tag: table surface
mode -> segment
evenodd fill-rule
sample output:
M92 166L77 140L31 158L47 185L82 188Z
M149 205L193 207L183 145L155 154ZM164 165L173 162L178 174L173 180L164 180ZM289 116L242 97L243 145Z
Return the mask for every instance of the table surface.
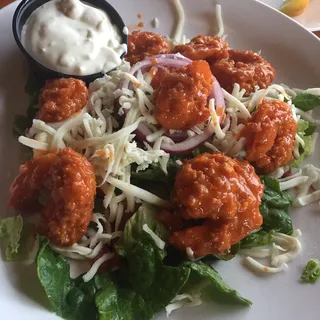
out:
M14 0L0 0L0 9L9 4L12 2L16 1ZM320 36L320 31L316 31L318 32L314 32L319 38Z

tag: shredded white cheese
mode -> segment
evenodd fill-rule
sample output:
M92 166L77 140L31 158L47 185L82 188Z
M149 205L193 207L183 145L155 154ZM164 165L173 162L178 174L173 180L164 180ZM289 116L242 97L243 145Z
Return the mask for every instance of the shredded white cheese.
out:
M233 107L237 108L244 118L247 119L251 117L250 113L244 104L239 100L222 88L223 94L224 92L224 97Z
M214 131L215 134L218 139L222 139L225 137L225 133L221 130L220 123L220 118L217 114L215 110L215 101L213 97L209 102L209 109L211 116L211 123L213 127Z
M250 249L240 250L239 254L246 256L246 261L253 270L265 273L278 273L286 269L287 269L287 264L295 259L301 252L302 247L300 242L297 237L301 236L301 231L297 229L291 236L281 233L275 233L274 237L274 241L272 245L267 247L257 247ZM263 259L269 257L271 266L267 266L261 263L253 258Z
M169 305L165 307L167 318L169 318L169 317L172 312L173 311L185 306L186 307L194 307L202 304L202 301L200 297L200 293L196 293L192 294L180 294L178 295L171 301Z
M128 194L154 205L166 208L170 207L170 203L147 191L136 186L124 182L117 179L113 177L109 176L107 179L108 182L117 188Z
M39 150L43 150L45 151L49 149L48 144L43 142L37 141L33 139L28 138L24 136L20 136L18 139L19 142L24 145L33 149Z
M82 276L84 282L89 282L96 274L100 266L105 262L112 259L114 257L114 253L108 253L104 254L97 260L93 264L88 272Z
M254 259L250 257L246 257L246 260L249 265L255 270L265 273L278 273L282 271L286 268L286 267L285 263L278 267L269 267L264 265L260 263Z
M188 247L186 249L186 253L189 260L194 260L194 250L193 252L192 248Z
M159 247L162 251L165 247L165 242L156 234L151 230L147 224L144 224L143 227L142 227L145 232L149 234L154 241L158 248Z

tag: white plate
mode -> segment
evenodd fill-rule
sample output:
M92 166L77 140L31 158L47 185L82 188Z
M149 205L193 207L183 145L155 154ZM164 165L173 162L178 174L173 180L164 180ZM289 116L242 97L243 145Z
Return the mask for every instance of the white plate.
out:
M303 254L289 265L289 270L280 274L261 277L253 274L246 270L238 258L228 262L220 262L215 266L226 281L245 296L253 301L252 308L234 308L214 305L183 309L173 313L171 319L176 320L208 319L225 320L257 319L261 320L274 319L283 319L298 320L302 319L315 320L319 319L320 310L319 295L320 285L300 285L299 280L302 269L309 258L320 257L320 212L316 206L292 212L295 227L302 229ZM292 86L304 88L319 86L320 72L319 64L320 42L317 38L292 20L288 19L278 12L260 3L250 0L221 0L228 42L235 48L248 49L257 51L261 49L263 54L277 69L277 82L285 82ZM11 31L11 19L17 4L13 3L0 11L0 106L1 190L0 195L1 215L10 213L6 205L8 197L8 188L14 175L17 171L21 149L11 133L11 129L14 113L23 112L27 106L27 96L22 92L27 73L23 58L15 44ZM45 309L41 301L46 301L36 277L33 267L28 267L17 264L7 264L0 261L0 319L22 320L48 320L57 318ZM112 0L111 3L119 10L127 24L136 24L140 21L137 17L138 12L143 15L142 19L148 29L152 30L151 20L157 16L161 24L155 31L170 34L174 27L175 16L171 0ZM185 32L189 38L203 32L215 34L216 30L213 0L182 0L186 12L187 22ZM318 166L320 157L319 148L311 160ZM164 313L157 319L165 319Z
M302 14L294 18L295 20L311 31L319 31L320 29L320 0L310 0L310 4ZM269 5L277 9L279 9L283 3L285 1L283 0L260 0L260 1Z

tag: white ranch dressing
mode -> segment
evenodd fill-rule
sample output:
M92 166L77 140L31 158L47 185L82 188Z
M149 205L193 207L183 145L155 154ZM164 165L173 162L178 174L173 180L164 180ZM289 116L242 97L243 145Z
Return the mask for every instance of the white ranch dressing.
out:
M22 37L23 44L28 52L38 61L44 65L56 71L73 75L88 75L100 72L107 72L120 65L121 61L120 56L125 52L127 48L126 44L121 44L121 37L118 29L112 23L107 15L101 10L85 4L77 0L54 0L46 3L37 9L31 14L23 28Z

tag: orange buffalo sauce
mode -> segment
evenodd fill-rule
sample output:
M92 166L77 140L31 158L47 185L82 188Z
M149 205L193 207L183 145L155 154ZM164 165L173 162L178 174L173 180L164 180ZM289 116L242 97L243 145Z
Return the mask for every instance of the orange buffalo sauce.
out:
M282 166L287 164L292 160L292 156L297 128L297 122L294 120L290 106L286 102L264 100L259 106L257 111L252 114L252 118L247 123L241 134L247 139L246 147L247 151L246 158L251 163L260 170L265 173L270 173Z
M179 249L184 250L189 247L193 250L195 256L199 257L211 254L221 253L227 250L234 244L238 242L254 230L260 227L263 221L259 208L263 191L263 185L252 167L248 162L236 160L222 154L202 154L190 160L186 161L177 175L172 196L172 201L175 208L174 216L171 220L164 215L162 221L173 222L174 226L170 229L174 231L168 242ZM181 229L177 215L185 222L190 220L195 222L196 226Z
M167 72L160 69L158 74L151 84L154 86L159 86L155 94L155 117L158 123L163 127L167 129L183 130L187 130L194 126L203 122L209 118L210 114L207 104L208 98L212 88L213 80L212 74L209 66L206 61L195 61L186 66Z
M59 79L47 80L44 87L42 89L39 98L40 109L37 114L37 118L45 122L57 122L65 120L82 110L86 105L88 98L88 90L85 83L81 80L72 78L61 78Z
M132 65L148 57L160 54L165 54L169 52L169 46L165 38L158 34L151 32L133 31L128 37L128 52L125 58ZM143 22L138 23L138 27L142 27L144 26Z

